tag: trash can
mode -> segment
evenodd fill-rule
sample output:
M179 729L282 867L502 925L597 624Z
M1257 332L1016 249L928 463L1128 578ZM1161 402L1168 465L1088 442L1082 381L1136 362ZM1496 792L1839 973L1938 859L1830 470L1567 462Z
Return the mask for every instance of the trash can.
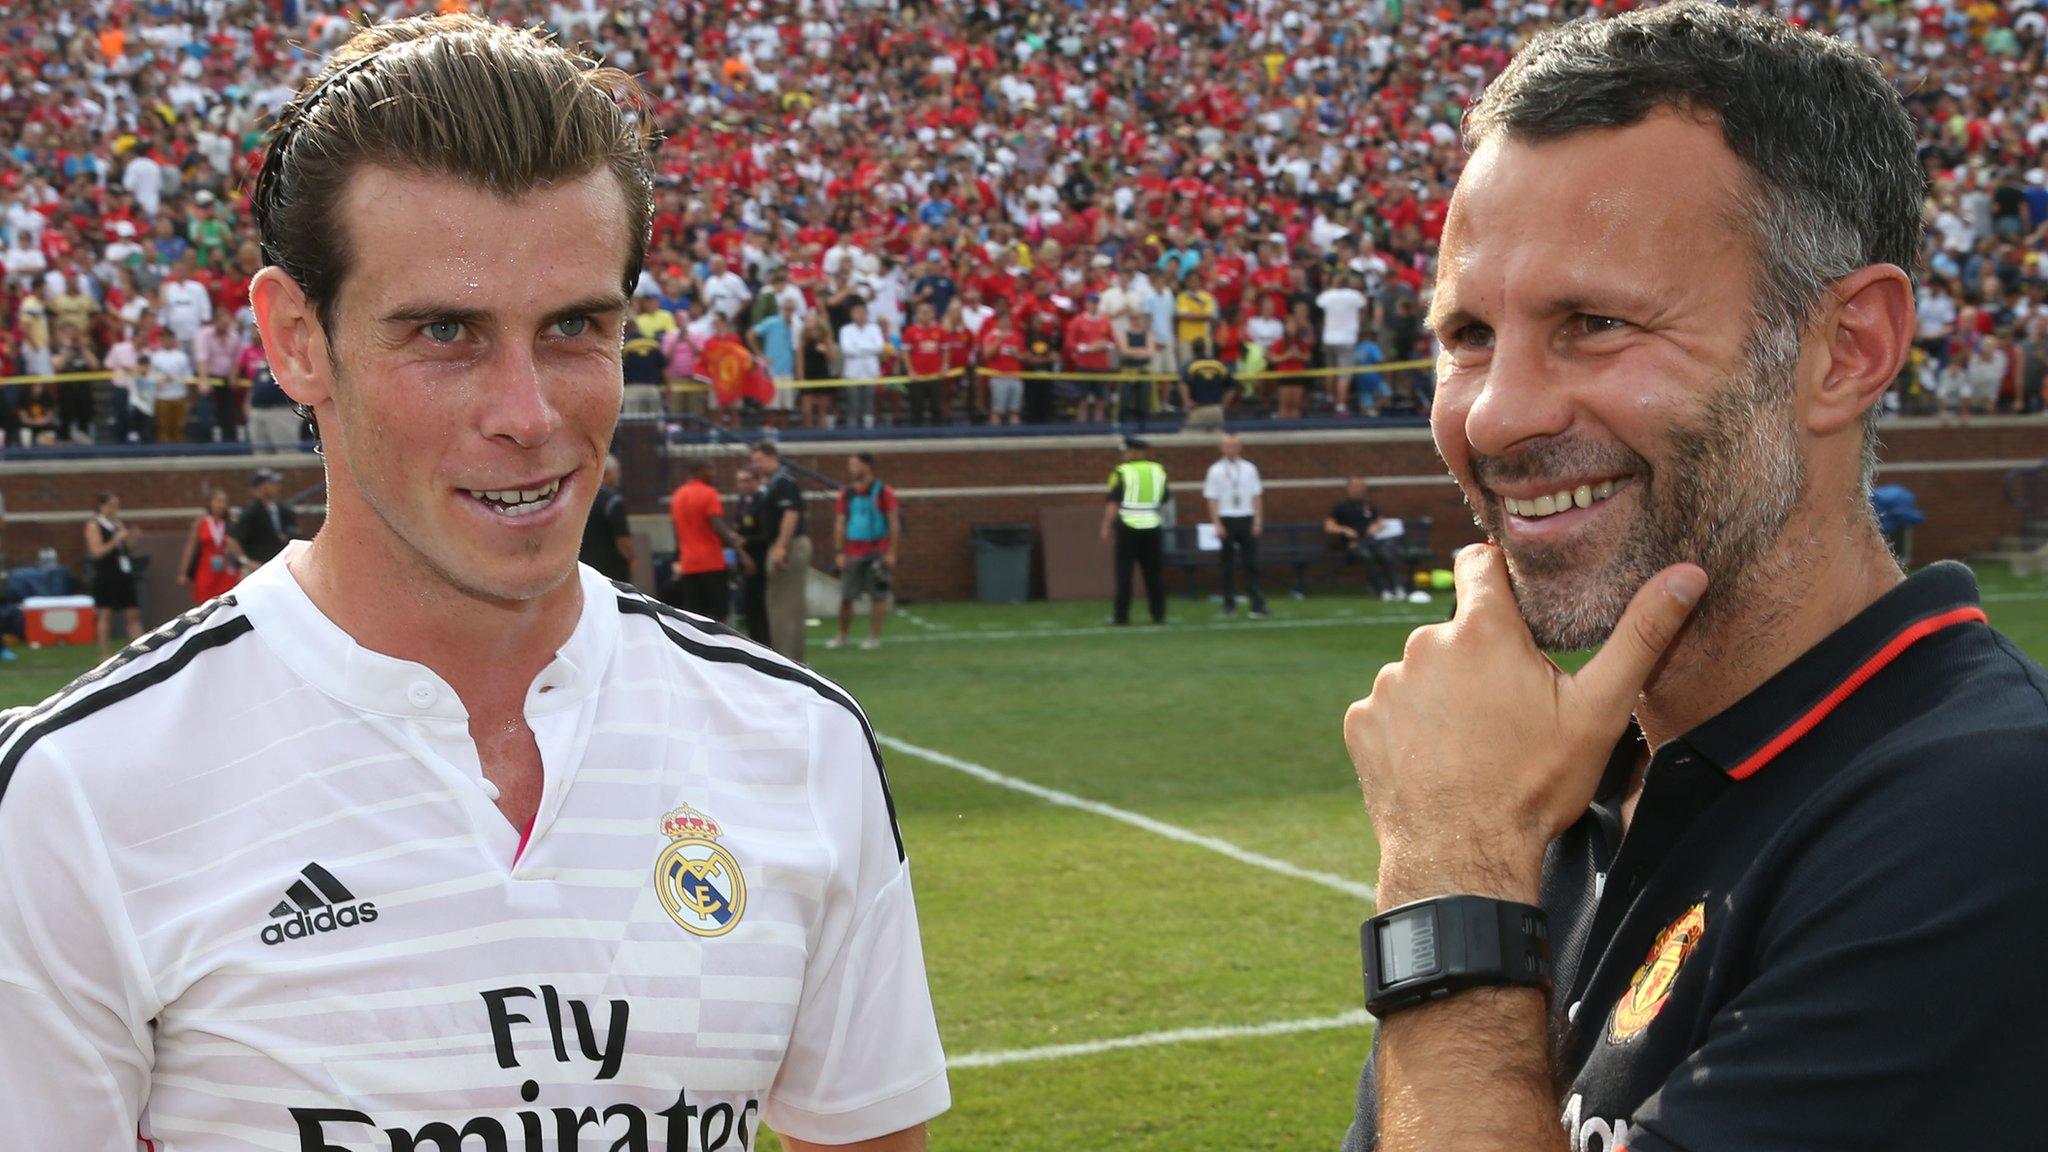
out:
M985 603L1024 603L1029 597L1033 531L1029 525L991 525L972 528L978 601Z

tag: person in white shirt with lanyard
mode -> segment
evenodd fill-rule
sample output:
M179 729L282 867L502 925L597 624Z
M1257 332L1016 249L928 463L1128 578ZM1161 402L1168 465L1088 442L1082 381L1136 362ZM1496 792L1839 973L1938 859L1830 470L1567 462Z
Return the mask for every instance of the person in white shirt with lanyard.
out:
M1258 546L1263 527L1263 487L1258 467L1244 458L1238 435L1226 433L1221 440L1222 457L1210 466L1203 486L1211 524L1216 531L1221 551L1221 580L1224 616L1234 615L1236 608L1235 568L1242 564L1252 619L1265 619L1269 616L1259 583Z
M649 235L651 184L644 132L620 107L634 82L525 30L451 14L362 29L280 117L251 201L268 265L253 278L252 302L278 383L310 413L324 448L329 505L322 531L35 708L0 714L0 1100L8 1148L200 1152L428 1148L673 1152L756 1147L765 1124L796 1152L827 1146L915 1152L950 1095L923 965L909 874L873 729L842 689L719 625L673 611L575 562L623 398L622 332Z

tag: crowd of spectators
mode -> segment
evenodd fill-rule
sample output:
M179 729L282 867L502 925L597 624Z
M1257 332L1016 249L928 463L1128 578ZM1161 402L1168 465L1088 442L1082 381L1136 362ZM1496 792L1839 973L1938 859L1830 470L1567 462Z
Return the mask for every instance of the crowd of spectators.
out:
M1227 365L1231 410L1295 420L1427 413L1429 373L1356 369L1431 354L1422 320L1449 193L1461 166L1460 111L1534 29L1629 4L1456 0L1434 8L1397 0L989 0L980 4L878 0L510 0L473 6L494 18L546 27L643 80L646 115L661 132L653 242L626 351L629 413L718 407L719 396L669 386L763 370L777 386L746 412L801 426L1169 419L1188 391L1172 382L1195 362ZM300 433L252 341L246 283L260 263L245 196L270 118L351 27L344 10L298 0L29 0L0 10L0 370L10 375L111 372L111 381L46 382L0 388L0 427L9 442L292 440ZM1931 177L1917 353L1893 406L2038 409L2048 374L2048 63L2048 12L2035 0L1781 5L1780 14L1859 44L1884 62L1916 116ZM349 11L378 18L419 10L397 3ZM882 386L809 384L907 376ZM1141 383L1095 377L1119 370L1148 374Z

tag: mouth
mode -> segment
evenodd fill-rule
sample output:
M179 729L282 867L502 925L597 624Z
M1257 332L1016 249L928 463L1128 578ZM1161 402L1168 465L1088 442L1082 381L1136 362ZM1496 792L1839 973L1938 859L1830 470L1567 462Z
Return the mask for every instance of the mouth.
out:
M1577 509L1585 509L1611 498L1626 482L1609 479L1596 482L1561 487L1554 492L1522 498L1500 495L1502 505L1509 514L1527 520L1540 520Z
M495 515L507 519L516 519L535 515L544 511L555 503L563 487L566 476L560 476L534 487L485 490L464 488L459 491Z

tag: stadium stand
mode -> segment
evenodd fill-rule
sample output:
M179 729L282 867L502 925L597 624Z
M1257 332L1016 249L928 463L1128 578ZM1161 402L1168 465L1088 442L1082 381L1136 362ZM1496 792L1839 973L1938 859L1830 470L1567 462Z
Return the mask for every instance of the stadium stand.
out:
M626 356L632 411L805 429L837 425L842 399L876 428L986 423L1008 380L1020 380L1026 422L1178 421L1168 383L1201 337L1245 382L1232 418L1325 423L1426 414L1430 376L1412 365L1431 351L1420 321L1450 189L1459 171L1459 110L1531 30L1548 22L1628 6L1464 0L1432 9L1395 0L1136 0L1094 5L1047 0L968 4L843 0L701 3L526 0L478 7L502 20L541 24L642 79L662 142L654 243ZM180 451L276 436L278 405L241 314L258 258L244 196L269 121L314 61L348 34L343 9L294 1L98 2L12 5L0 17L0 375L0 429L11 447L174 441ZM1932 411L1952 364L1986 335L2010 350L1992 401L2005 410L2038 411L2048 374L2048 180L2041 153L2048 140L2047 16L2036 3L1781 5L1794 21L1826 27L1882 56L1918 118L1931 175L1919 354L1890 403L1902 411ZM879 389L846 392L839 336L859 298L886 335ZM1019 334L1016 362L983 335L1000 307Z

